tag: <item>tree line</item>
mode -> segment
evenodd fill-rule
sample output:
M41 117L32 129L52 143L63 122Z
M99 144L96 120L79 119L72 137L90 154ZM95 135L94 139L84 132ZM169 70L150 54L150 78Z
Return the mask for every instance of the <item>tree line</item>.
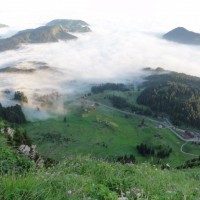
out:
M129 112L134 112L138 114L145 115L149 115L149 116L153 115L152 111L148 108L143 108L130 103L123 97L114 95L110 95L112 96L108 96L108 98L111 102L114 107L120 109L125 109L131 111Z
M160 158L165 158L169 157L172 152L172 148L168 147L170 146L162 145L154 146L150 146L146 144L141 143L141 144L136 146L137 151L143 156L145 157L150 156L154 156Z
M15 106L5 107L2 106L0 102L0 118L1 118L9 122L19 124L26 123L26 119L24 114L21 108L22 107L16 104Z
M118 91L129 91L129 89L125 84L119 83L105 83L107 84L103 84L95 86L94 85L91 89L91 92L97 94L97 93L101 93L107 90Z

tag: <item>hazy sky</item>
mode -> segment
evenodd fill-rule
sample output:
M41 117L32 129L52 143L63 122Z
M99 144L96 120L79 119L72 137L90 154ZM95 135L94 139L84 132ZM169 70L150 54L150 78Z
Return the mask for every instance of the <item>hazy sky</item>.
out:
M151 25L152 29L156 29L178 25L182 26L186 25L196 30L200 29L199 21L199 6L200 4L198 0L33 0L2 0L0 10L0 21L7 23L21 25L32 26L32 23L42 23L40 22L52 18L59 18L63 17L74 18L83 18L92 22L95 19L120 20L124 19L137 23L144 24L145 19L145 28Z

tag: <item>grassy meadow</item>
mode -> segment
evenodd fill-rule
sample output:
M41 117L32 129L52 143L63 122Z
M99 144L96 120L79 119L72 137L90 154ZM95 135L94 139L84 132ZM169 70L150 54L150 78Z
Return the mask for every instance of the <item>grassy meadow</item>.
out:
M186 160L193 158L192 156L186 155L180 152L181 145L184 143L170 132L168 129L159 129L155 123L145 120L146 127L138 127L142 120L143 119L135 116L126 116L121 113L102 106L97 106L96 109L89 109L91 105L88 105L88 112L84 111L80 106L71 107L70 111L66 118L66 122L63 121L64 117L59 117L56 119L49 119L45 121L31 122L23 126L27 131L34 143L38 145L38 149L41 154L58 160L61 160L67 156L72 155L91 155L100 158L112 159L120 156L133 154L138 162L142 162L149 159L151 162L156 163L157 159L143 157L136 151L136 146L142 142L151 145L157 145L162 144L169 145L173 150L171 155L168 159L163 159L162 163L170 163L173 167L181 164ZM160 134L161 138L155 136ZM190 151L193 151L192 147ZM196 148L194 150L196 153Z

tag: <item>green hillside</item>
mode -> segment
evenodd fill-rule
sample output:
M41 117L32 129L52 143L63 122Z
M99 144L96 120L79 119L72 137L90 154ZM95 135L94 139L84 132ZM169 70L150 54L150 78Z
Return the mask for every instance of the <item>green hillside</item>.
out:
M161 170L155 166L150 166L147 162L139 165L124 165L117 163L112 163L102 160L93 159L89 157L68 157L65 161L50 169L35 171L24 174L7 176L0 175L0 199L13 200L25 199L58 200L80 200L84 199L113 200L127 199L132 200L138 199L181 200L198 200L200 196L200 175L199 170L190 170L184 171L170 170ZM119 198L123 196L125 198Z
M141 105L148 106L153 111L159 113L164 113L168 115L174 124L181 126L191 126L196 128L200 127L199 120L200 122L200 97L199 99L200 91L199 89L200 81L199 77L189 76L189 75L173 72L169 72L163 71L163 74L155 74L148 77L147 78L143 85L144 89L138 97L136 102Z
M120 156L129 155L134 155L139 163L148 160L157 165L158 158L144 157L139 154L135 147L141 143L145 143L154 146L161 144L164 145L169 145L173 151L169 158L162 159L163 164L168 163L174 167L180 165L185 161L196 157L181 153L180 148L185 143L178 138L169 130L164 128L161 129L157 128L158 124L148 120L145 120L145 127L139 127L143 118L136 116L128 116L116 110L112 110L102 105L97 106L96 109L92 109L92 102L87 104L88 111L84 110L80 107L74 107L72 106L70 114L67 115L66 122L63 121L64 117L42 121L28 123L22 126L27 132L35 144L37 144L39 152L43 155L56 159L61 160L65 157L71 155L87 155L89 154L99 158L115 159ZM194 148L196 154L195 145L191 145L190 153ZM159 134L160 138L157 137Z
M35 168L35 163L21 154L8 143L8 139L1 131L0 140L0 199L13 200L27 199L36 200L63 200L67 199L72 200L92 199L105 200L116 200L127 199L131 200L140 199L148 200L146 199L181 200L198 200L200 196L200 173L199 168L194 169L180 170L168 169L161 170L159 166L151 165L147 162L140 164L122 164L114 162L109 162L103 159L99 159L88 156L68 156L58 164L49 168ZM1 127L5 127L5 124L1 122Z
M29 170L29 169L34 167L34 162L33 162L23 155L18 153L18 151L11 145L9 145L9 141L7 136L2 133L2 131L0 131L0 172L1 176L3 176L7 174L16 173L16 174L20 173L24 173ZM4 127L5 125L1 120L0 124L0 128Z
M21 124L11 124L4 121L0 121L0 135L0 199L13 200L29 199L34 200L80 200L91 200L95 199L102 200L200 200L200 168L199 143L178 138L176 134L182 134L183 130L179 129L174 134L175 126L166 123L166 118L163 114L149 109L147 105L139 105L138 100L148 88L144 86L136 89L133 85L113 84L107 84L93 87L89 93L72 101L65 102L66 114L42 121L28 122ZM176 100L185 100L190 97L190 92L196 92L194 82L188 77L188 86L180 89L182 97ZM37 155L32 159L31 154L24 156L23 151L19 151L19 147L23 144L37 146ZM162 97L163 91L169 93L170 84L161 89L161 93L157 92L158 96ZM13 138L6 133L10 127L17 132ZM158 79L152 79L151 86L154 87ZM171 92L178 91L176 83ZM38 165L39 158L44 161ZM188 91L187 87L193 87ZM164 75L167 81L168 76ZM173 79L178 77L169 77ZM145 146L145 154L143 148Z

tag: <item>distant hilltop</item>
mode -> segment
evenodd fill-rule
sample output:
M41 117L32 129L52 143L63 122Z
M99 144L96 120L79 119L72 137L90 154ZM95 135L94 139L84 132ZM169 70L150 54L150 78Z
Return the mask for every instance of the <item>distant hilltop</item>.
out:
M9 26L8 25L2 24L0 24L0 28L4 28Z
M178 27L174 29L164 35L163 34L163 39L167 39L166 40L175 42L185 44L196 45L200 45L200 34L198 33L193 32L188 30L183 27Z
M91 31L88 24L86 22L79 20L72 20L58 19L50 22L45 25L47 26L42 26L35 29L30 29L24 30L19 32L13 36L5 39L0 39L0 52L2 51L11 50L19 48L21 44L29 44L36 43L34 44L41 43L48 43L57 42L60 40L68 40L77 39L77 37L69 33L70 32L81 32L81 33L85 32L89 32Z
M68 30L70 32L90 32L91 30L88 26L90 25L84 21L80 20L63 19L56 19L54 20L53 20L46 24L46 26L62 26Z

